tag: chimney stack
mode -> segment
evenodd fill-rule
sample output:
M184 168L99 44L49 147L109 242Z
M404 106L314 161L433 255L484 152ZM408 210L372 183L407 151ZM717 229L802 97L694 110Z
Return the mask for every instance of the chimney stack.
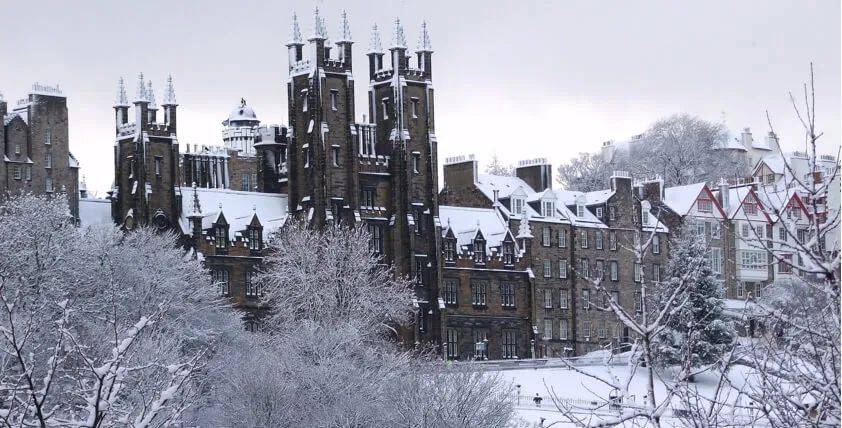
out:
M528 184L534 191L539 192L552 188L552 169L546 158L537 158L535 159L523 160L519 162L516 171L516 176Z

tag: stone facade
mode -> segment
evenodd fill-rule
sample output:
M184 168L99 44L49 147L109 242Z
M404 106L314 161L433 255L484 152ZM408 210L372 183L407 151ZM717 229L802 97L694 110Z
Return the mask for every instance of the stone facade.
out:
M59 88L35 84L26 98L22 99L10 110L6 102L0 94L0 118L3 118L3 125L0 129L0 152L5 156L0 164L0 203L8 194L29 193L37 195L63 195L67 198L71 213L77 220L79 215L78 164L69 149L68 118L67 99Z

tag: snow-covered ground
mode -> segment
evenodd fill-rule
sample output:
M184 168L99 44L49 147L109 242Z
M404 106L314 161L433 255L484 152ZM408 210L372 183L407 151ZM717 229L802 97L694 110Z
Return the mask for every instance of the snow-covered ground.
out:
M512 382L515 392L519 392L520 399L515 403L520 417L531 426L539 426L543 419L543 426L568 426L568 421L555 406L551 395L577 409L578 414L592 417L594 422L600 418L612 418L618 416L619 409L609 409L605 404L612 388L596 379L566 367L561 361L550 359L545 367L537 368L502 368L496 371L507 381ZM578 365L576 368L588 374L617 383L622 383L629 378L629 367L625 365L613 365L597 363L592 365ZM647 390L646 386L645 369L638 369L629 383L629 398L624 404L630 408L642 405ZM704 373L695 377L694 384L702 396L712 396L718 379L713 373ZM735 387L742 387L748 377L747 368L736 367L729 376ZM664 379L656 379L655 390L656 398L660 402L666 394ZM670 410L664 414L667 423L671 419L676 422ZM533 400L536 394L542 398L540 407ZM673 401L671 408L681 409L680 403Z

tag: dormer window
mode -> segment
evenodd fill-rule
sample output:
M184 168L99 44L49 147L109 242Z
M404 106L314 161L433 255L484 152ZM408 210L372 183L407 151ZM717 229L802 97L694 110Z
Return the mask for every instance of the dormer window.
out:
M542 215L545 217L553 217L554 215L555 209L555 205L553 201L543 201L542 206Z
M485 263L485 254L486 250L485 245L485 240L481 238L474 239L474 261L477 263Z
M603 217L603 208L601 207L597 207L596 210L596 214L597 218L602 219Z
M444 245L444 257L446 262L455 262L456 247L456 243L454 239L446 239Z
M505 265L514 265L514 247L512 242L503 242L503 261Z
M262 248L262 238L260 229L256 227L248 228L249 246L250 251L260 251Z
M524 203L524 199L522 198L513 198L512 201L512 209L514 214L521 214L523 213Z
M215 245L217 249L225 249L227 246L228 237L227 239L227 225L217 225L215 228Z
M576 215L581 218L584 217L584 209L585 211L584 205L579 204L579 205L576 206Z

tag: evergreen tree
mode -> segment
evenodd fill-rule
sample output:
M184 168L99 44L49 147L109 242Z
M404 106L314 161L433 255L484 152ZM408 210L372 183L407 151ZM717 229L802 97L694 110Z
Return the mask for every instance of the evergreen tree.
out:
M724 289L723 282L716 277L706 256L708 249L703 236L696 234L689 230L684 230L672 245L667 280L660 284L661 291L660 295L669 295L671 290L685 278L689 279L689 285L681 300L683 302L671 316L665 327L657 337L657 345L658 360L663 366L683 365L687 368L698 367L715 363L730 350L735 338L735 332L732 322L725 316L723 303Z

